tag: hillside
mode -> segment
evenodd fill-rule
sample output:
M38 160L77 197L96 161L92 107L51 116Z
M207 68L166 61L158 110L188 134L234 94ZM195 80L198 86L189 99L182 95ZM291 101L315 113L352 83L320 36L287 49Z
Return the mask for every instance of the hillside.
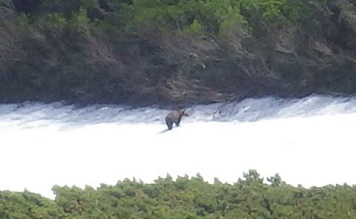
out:
M125 0L121 1L109 0L74 0L70 1L50 0L0 0L0 102L5 103L31 100L44 102L61 101L80 104L103 103L125 103L133 105L158 104L162 105L175 104L181 105L216 102L258 96L275 95L285 97L297 97L315 93L340 94L353 94L356 90L356 19L355 0L159 0Z

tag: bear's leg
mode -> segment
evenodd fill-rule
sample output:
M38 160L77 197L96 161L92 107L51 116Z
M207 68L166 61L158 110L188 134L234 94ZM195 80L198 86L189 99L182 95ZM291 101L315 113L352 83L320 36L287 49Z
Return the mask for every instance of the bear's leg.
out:
M176 126L179 126L180 124L181 118L180 118L175 122Z
M166 118L166 124L169 130L171 130L173 126L173 122L168 118Z

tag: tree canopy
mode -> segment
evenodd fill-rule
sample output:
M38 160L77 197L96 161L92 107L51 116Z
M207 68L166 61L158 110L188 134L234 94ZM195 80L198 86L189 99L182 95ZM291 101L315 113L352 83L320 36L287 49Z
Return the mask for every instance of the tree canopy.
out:
M97 189L87 186L83 189L73 186L53 186L53 191L56 196L54 200L50 200L28 191L21 192L0 191L0 217L5 219L10 218L73 218L98 219L111 218L164 219L185 218L189 219L210 218L259 218L263 219L292 218L321 218L325 219L346 218L356 218L356 190L354 186L345 185L330 185L322 187L313 187L308 189L301 186L295 187L284 182L278 174L265 180L254 170L250 170L234 184L223 183L216 178L213 184L206 182L201 175L191 176L179 176L174 180L169 174L164 178L159 177L154 183L146 183L133 179L126 179L118 182L114 185L101 184Z

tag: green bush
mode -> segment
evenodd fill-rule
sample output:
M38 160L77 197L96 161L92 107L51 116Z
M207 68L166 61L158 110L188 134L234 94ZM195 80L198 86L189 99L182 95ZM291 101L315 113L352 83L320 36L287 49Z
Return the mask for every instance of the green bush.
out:
M296 187L289 185L277 174L266 181L254 170L250 170L234 184L222 183L216 178L214 184L207 183L199 174L193 177L183 176L174 180L168 174L166 178L159 178L153 183L146 184L140 181L125 179L112 186L103 184L96 189L87 186L83 189L77 187L59 186L54 186L53 190L56 196L55 200L50 200L27 191L20 193L0 191L0 218L96 218L141 218L145 219L172 218L275 218L289 218L293 219L304 218L322 218L326 219L343 218L356 218L356 191L354 186L342 185L330 185L322 187L314 187L307 189L300 186Z

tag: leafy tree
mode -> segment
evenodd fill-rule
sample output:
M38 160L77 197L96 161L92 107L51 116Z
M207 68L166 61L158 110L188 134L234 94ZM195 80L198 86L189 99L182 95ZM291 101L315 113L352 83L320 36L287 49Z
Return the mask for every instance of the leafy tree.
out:
M295 219L300 218L356 218L356 191L354 186L342 185L330 185L322 187L314 187L307 189L301 186L295 187L284 182L278 174L267 178L267 184L256 170L250 170L234 184L223 183L217 179L211 184L205 181L202 176L198 174L192 177L185 176L174 179L168 175L164 178L159 178L153 183L146 184L140 181L127 179L120 181L115 185L109 185L101 184L97 189L87 186L83 189L73 186L54 186L53 190L56 196L55 200L50 200L26 191L22 193L5 191L0 193L0 218L87 218L91 219L108 218L140 218L144 219L179 218L187 218L196 219L205 218L209 219L218 218L287 218Z

